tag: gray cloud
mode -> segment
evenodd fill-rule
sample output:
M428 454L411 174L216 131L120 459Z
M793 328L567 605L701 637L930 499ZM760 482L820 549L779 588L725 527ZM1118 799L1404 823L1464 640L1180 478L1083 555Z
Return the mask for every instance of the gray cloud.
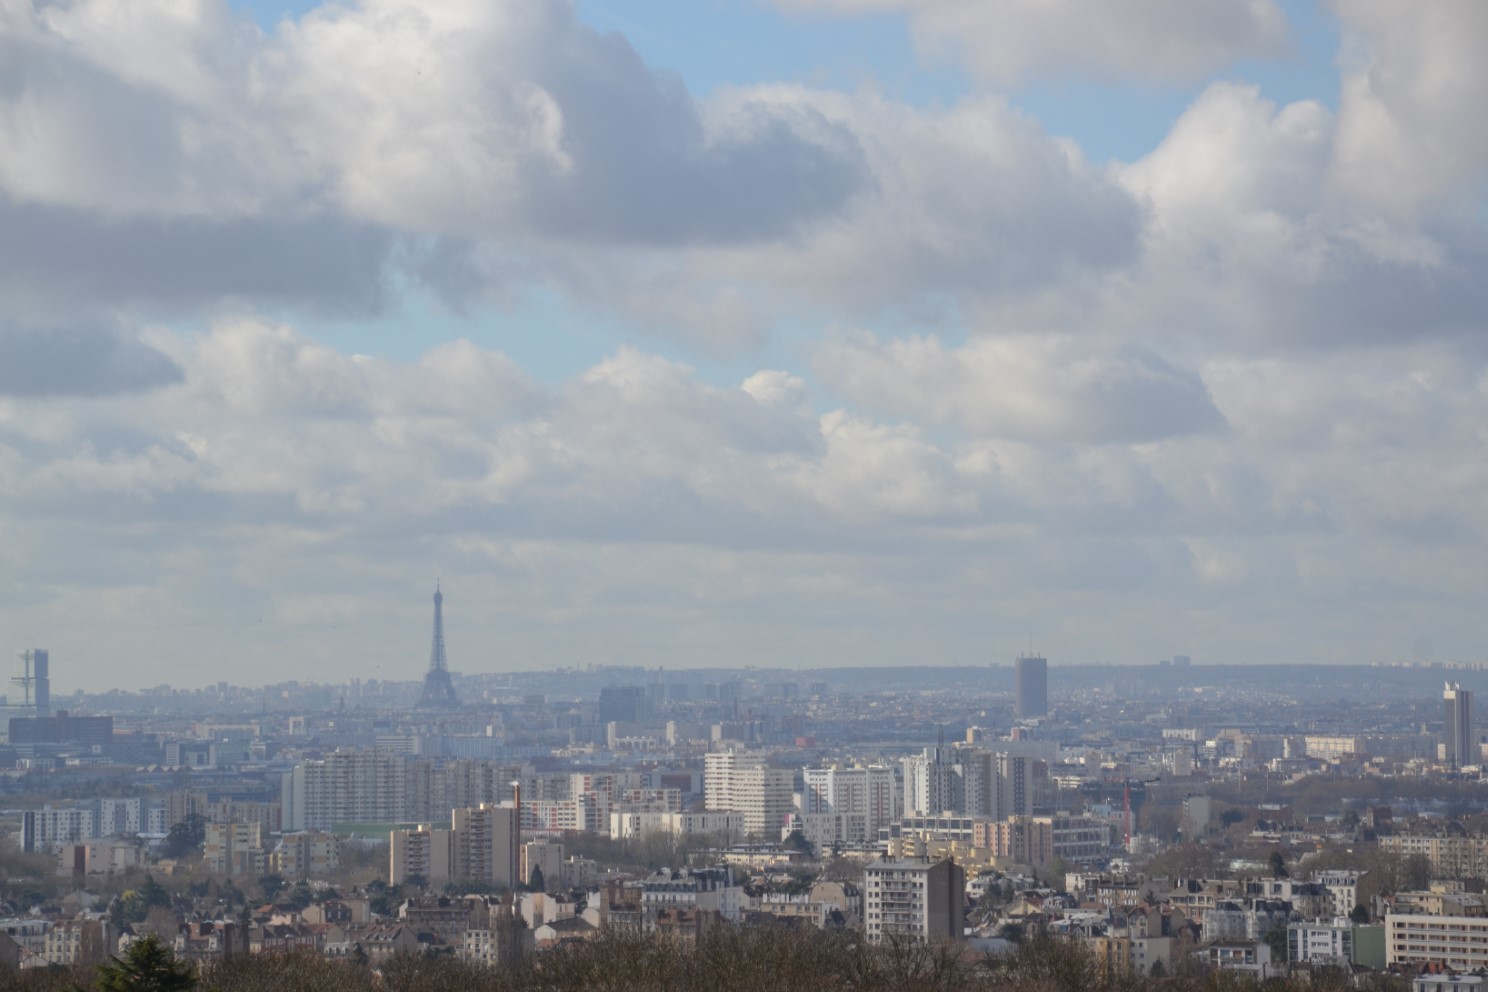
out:
M373 312L385 302L384 266L396 239L387 231L329 216L224 219L135 217L111 219L77 209L15 203L0 194L0 297L13 308L46 314L71 308L127 306L168 309L220 304L224 299L250 300L257 304L299 304L346 312Z
M24 328L0 327L0 395L23 397L74 396L92 397L142 392L181 382L184 372L170 357L123 331L99 327Z

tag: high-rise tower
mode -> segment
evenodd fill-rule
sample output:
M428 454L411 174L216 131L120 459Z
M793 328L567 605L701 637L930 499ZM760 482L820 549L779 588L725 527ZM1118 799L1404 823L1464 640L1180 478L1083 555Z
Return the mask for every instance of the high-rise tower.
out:
M1016 686L1015 715L1018 720L1041 718L1047 715L1047 661L1044 657L1019 655L1015 663Z
M17 675L10 681L22 687L24 695L24 706L35 706L35 715L39 717L51 716L49 696L50 683L49 676L49 653L47 649L39 648L19 652L17 658Z
M1447 682L1444 688L1444 759L1453 768L1479 764L1478 748L1473 734L1471 708L1471 691L1462 689L1458 683Z
M423 709L453 709L460 705L447 668L442 617L442 593L437 586L434 596L434 613L432 643L429 667L425 677L422 693L416 707Z

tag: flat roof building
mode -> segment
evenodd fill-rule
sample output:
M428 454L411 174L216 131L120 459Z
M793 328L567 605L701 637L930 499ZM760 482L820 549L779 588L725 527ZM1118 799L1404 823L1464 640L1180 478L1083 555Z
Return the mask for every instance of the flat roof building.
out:
M895 938L908 938L929 941L961 938L964 934L965 872L952 860L933 861L915 859L883 859L865 865L864 886L865 933L872 943Z

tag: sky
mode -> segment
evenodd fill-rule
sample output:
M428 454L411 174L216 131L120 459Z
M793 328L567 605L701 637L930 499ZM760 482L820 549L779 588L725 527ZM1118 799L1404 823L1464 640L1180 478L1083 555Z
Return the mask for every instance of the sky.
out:
M1488 5L1476 0L630 0L0 0L0 642L51 649L55 690L420 676L427 663L432 589L442 583L451 668L483 673L609 662L657 667L1000 664L1031 647L1058 663L1145 663L1184 653L1198 664L1488 660L1488 128Z

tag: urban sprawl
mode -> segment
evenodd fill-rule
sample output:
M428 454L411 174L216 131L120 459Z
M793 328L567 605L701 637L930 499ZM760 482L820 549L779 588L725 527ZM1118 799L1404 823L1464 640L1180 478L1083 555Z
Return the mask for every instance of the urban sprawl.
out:
M300 952L380 966L399 957L440 954L496 968L619 931L694 941L719 927L851 931L873 944L922 940L995 957L1035 937L1077 943L1107 972L1146 976L1231 971L1261 979L1332 969L1417 990L1488 988L1488 793L1472 698L1488 677L1483 666L1424 662L1359 666L1207 666L1179 656L1141 667L1057 665L1031 654L981 667L693 670L608 666L496 675L453 673L445 657L441 594L436 593L433 643L423 680L144 689L52 696L53 658L42 648L19 653L0 753L7 839L0 853L0 964L17 969L101 964L151 935L187 962Z

